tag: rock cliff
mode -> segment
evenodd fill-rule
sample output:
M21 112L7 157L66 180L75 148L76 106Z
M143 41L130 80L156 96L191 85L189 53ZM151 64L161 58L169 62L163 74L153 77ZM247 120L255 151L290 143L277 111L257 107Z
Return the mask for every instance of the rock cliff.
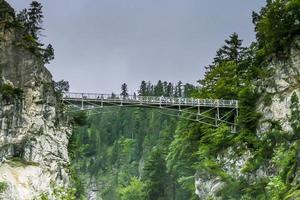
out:
M47 196L51 199L55 199L53 191L57 188L63 188L69 185L68 167L69 161L67 147L69 138L71 134L71 129L61 113L62 108L60 103L59 96L55 91L54 86L50 72L45 68L43 62L28 48L22 44L22 37L13 23L15 16L14 11L4 0L0 0L0 61L1 83L0 107L0 182L2 183L4 192L0 196L7 200L37 199L43 196Z
M259 120L256 134L257 140L264 141L270 131L280 131L288 137L291 137L296 134L291 124L291 114L292 96L295 95L300 99L300 37L296 36L288 50L288 57L283 59L279 59L275 56L269 63L267 67L270 76L255 83L255 87L258 89L261 96L258 101L256 109L261 115ZM261 164L259 168L251 173L245 173L243 170L247 167L247 163L255 162L251 159L254 157L253 152L248 151L244 151L242 155L239 155L230 148L225 150L219 155L217 159L226 173L235 178L241 177L249 182L254 184L261 180L276 177L280 171L274 162L275 158L274 156L271 160L266 160L264 164ZM196 189L195 192L199 197L201 199L218 199L217 194L225 185L218 176L207 173L201 173L200 171L196 173L195 184ZM299 163L294 162L290 168L294 171L290 173L289 178L294 179L291 183L295 185L299 184ZM293 139L289 141L287 140L285 148L292 149L297 146L297 139ZM271 150L274 151L275 156L277 150L283 147L277 147ZM271 145L271 141L266 140L265 146ZM290 199L295 199L292 194ZM239 144L242 149L243 144Z

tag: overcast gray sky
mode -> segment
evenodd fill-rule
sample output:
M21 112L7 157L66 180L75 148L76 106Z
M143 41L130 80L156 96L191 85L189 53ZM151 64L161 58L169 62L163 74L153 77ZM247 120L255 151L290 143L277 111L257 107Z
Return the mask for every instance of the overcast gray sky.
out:
M124 82L128 83L130 92L137 88L142 79L156 82L161 79L173 82L180 81L194 83L202 77L204 70L204 66L210 64L217 50L231 33L237 32L247 45L254 40L253 26L251 22L251 14L253 10L258 11L264 4L265 0L41 0L44 7L44 27L46 36L43 41L54 44L56 58L48 67L56 80L66 79L70 82L72 91L100 92L107 93L120 91L120 85ZM31 0L7 0L17 11L28 6Z

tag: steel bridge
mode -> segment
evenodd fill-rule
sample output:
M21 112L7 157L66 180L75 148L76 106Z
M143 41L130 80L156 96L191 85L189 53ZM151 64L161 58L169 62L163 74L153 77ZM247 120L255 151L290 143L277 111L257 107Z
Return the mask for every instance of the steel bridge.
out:
M109 106L126 107L143 107L164 109L177 110L181 113L187 115L180 115L187 120L191 120L210 125L210 126L217 127L224 123L231 126L232 130L235 131L236 127L236 120L238 116L238 100L208 99L185 98L179 97L166 97L129 95L124 96L120 95L110 94L86 93L78 93L68 92L63 94L63 102L67 105L77 109L78 110L92 110L101 108Z

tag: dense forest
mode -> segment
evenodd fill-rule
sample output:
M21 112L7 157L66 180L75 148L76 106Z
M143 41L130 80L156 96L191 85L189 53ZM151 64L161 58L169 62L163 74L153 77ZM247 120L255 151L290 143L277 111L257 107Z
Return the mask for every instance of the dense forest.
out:
M265 91L263 81L273 76L274 71L267 67L273 58L284 61L289 55L289 48L295 36L300 33L300 0L269 0L259 13L253 13L253 22L255 27L256 39L250 46L244 46L237 33L233 33L217 51L212 63L206 67L205 77L199 81L199 86L195 87L190 85L181 86L181 81L175 86L166 82L159 81L155 86L143 81L138 92L140 95L191 96L197 98L212 98L235 99L239 100L240 110L238 121L238 133L234 133L225 125L215 128L195 122L177 118L179 113L145 108L106 108L98 113L81 114L77 119L85 125L76 126L72 141L72 165L79 178L76 182L79 189L78 197L83 194L83 188L87 189L89 184L96 184L97 192L105 199L120 199L124 200L145 199L153 200L164 199L198 199L195 193L194 176L218 177L225 185L216 195L222 199L293 199L300 198L300 185L297 176L300 124L298 96L294 94L292 98L290 123L293 129L288 133L282 130L280 123L271 120L272 127L262 135L257 132L257 126L262 115L255 109L258 104L269 105L273 98ZM252 155L239 173L229 171L230 167L222 157L238 158L246 154ZM256 176L260 169L272 167L272 176Z
M299 103L300 69L290 69L295 62L299 66L300 59L295 61L298 55L292 55L292 49L300 51L300 0L267 0L265 6L257 13L253 12L252 17L256 35L256 40L246 47L237 33L230 34L217 51L212 63L206 66L204 78L198 81L199 85L185 84L180 81L175 84L161 80L154 84L143 80L134 95L147 96L184 97L219 99L235 99L239 101L239 114L235 122L238 130L234 131L226 123L215 127L197 122L196 115L181 112L177 110L138 107L114 106L88 111L78 111L60 104L52 110L61 117L66 117L73 127L73 134L69 138L65 137L66 147L69 139L68 151L65 155L70 157L70 165L66 164L71 177L71 188L54 188L54 195L59 199L144 200L220 199L253 200L291 200L300 198L300 108ZM13 33L16 39L13 45L29 52L43 65L54 59L54 51L51 44L45 46L40 39L43 19L42 6L39 2L33 0L29 9L25 9L15 15L11 15L10 20L3 26L5 30L15 29L18 34ZM23 92L3 83L0 88L2 97L20 96ZM62 99L62 93L69 89L68 82L61 81L53 84L53 93ZM283 90L279 92L275 86L279 76L284 76L285 73L293 76L287 76L293 83L287 81ZM273 116L265 117L272 112L283 113L285 120L284 124ZM120 94L125 97L129 95L126 82L120 88ZM4 192L8 187L0 181L0 191ZM48 199L47 194L42 193L39 199ZM281 100L288 102L282 107L278 106ZM274 112L270 106L275 104L279 107ZM207 116L214 117L214 113L206 112ZM37 104L44 103L40 100L35 99ZM56 120L51 126L58 126ZM40 118L46 118L47 114L43 114ZM299 43L294 42L298 37ZM40 106L37 110L45 106Z

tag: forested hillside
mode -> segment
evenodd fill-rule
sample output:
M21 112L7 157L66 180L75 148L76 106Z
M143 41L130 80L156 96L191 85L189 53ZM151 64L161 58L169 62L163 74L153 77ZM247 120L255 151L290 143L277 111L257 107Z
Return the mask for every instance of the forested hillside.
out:
M100 195L104 199L120 199L124 200L145 199L155 200L160 199L256 199L300 199L300 184L299 180L300 130L299 102L300 84L299 76L300 72L300 0L276 0L267 2L265 7L258 13L253 13L253 21L257 40L248 47L244 46L237 33L233 33L217 51L212 64L208 65L205 77L199 81L199 87L189 86L182 92L180 87L175 87L161 81L154 86L143 81L138 95L192 96L198 98L238 99L239 103L238 131L234 133L225 125L215 128L192 121L177 118L177 112L150 109L132 108L107 108L97 113L91 112L86 118L84 114L75 117L81 126L76 125L70 147L74 172L80 176L76 183L79 197L86 190L87 195Z
M94 195L92 190L97 190L97 194L102 196L103 199L144 199L148 196L152 199L186 199L193 195L177 183L175 179L175 175L168 171L166 164L166 159L168 152L168 145L172 142L179 116L179 112L175 110L165 110L150 108L140 108L120 107L116 106L99 109L89 113L87 119L84 112L74 117L82 126L77 126L70 145L74 166L82 182L81 188L84 184L88 195ZM189 83L184 85L180 82L175 85L174 84L160 81L154 86L149 82L142 81L138 95L177 96L189 95L193 88ZM123 84L121 94L128 96L126 86ZM191 190L193 188L193 177L190 181Z

